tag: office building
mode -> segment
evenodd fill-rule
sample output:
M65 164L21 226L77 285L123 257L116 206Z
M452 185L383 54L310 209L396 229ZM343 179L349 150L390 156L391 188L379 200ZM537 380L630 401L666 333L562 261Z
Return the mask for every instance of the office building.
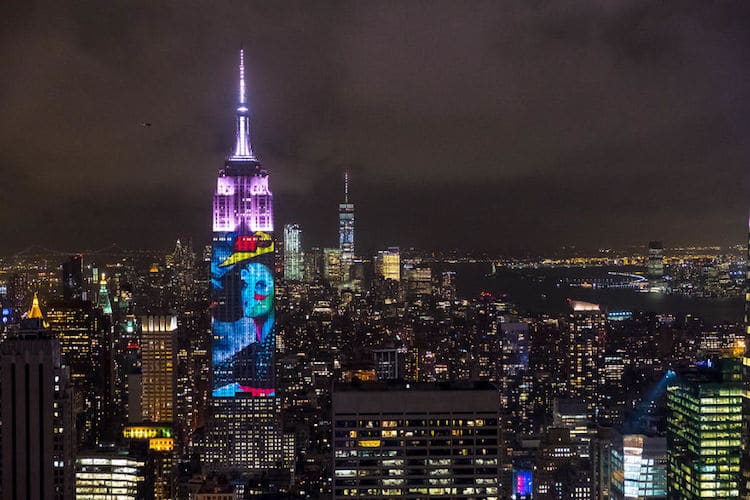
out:
M202 311L178 316L178 323L176 332L174 377L175 383L175 437L177 441L176 446L180 452L184 451L194 431L205 422L208 409L209 397L211 389L210 384L211 363L210 352L211 335L210 316L206 311Z
M305 252L304 257L304 281L310 283L319 279L323 276L324 260L324 254L322 249L318 247L312 247L309 252Z
M202 461L208 468L241 472L260 471L275 467L280 463L282 442L279 409L276 399L274 357L276 342L275 330L274 227L272 196L268 183L269 176L252 150L249 132L249 112L245 83L244 51L240 51L239 102L236 111L237 121L235 150L219 172L213 202L213 234L211 266L211 295L213 322L212 364L213 370L212 409Z
M616 435L611 451L610 464L609 470L611 475L610 479L609 498L613 500L636 499L667 499L667 438L660 436L651 436L640 434Z
M404 266L404 273L406 284L406 290L408 298L416 298L422 296L427 296L432 294L432 272L430 266L426 264L409 264Z
M456 273L453 271L443 271L440 276L439 291L440 299L449 301L456 300L457 296L456 281Z
M104 419L100 409L105 407L105 400L111 398L107 390L107 380L100 375L108 372L108 356L107 352L109 344L106 328L102 318L102 312L97 310L90 301L58 301L50 303L45 316L50 330L59 341L63 365L69 369L73 393L73 409L76 420L77 441L81 444L94 444L103 433Z
M391 247L387 250L383 250L378 252L375 259L375 268L376 274L386 280L400 281L401 274L400 251L398 247Z
M588 427L589 418L587 406L582 401L571 399L555 399L553 405L553 427L569 429L570 438L576 448L577 456L583 458L589 458L591 451L591 434Z
M127 425L123 429L122 436L129 445L129 457L144 460L147 465L153 489L153 500L166 500L174 498L175 489L175 443L173 430L171 425L144 423L139 424Z
M174 348L177 331L177 317L173 315L162 315L156 316L151 315L141 317L141 404L142 420L154 422L173 422L174 414L174 367L175 355Z
M139 500L147 498L153 498L153 491L147 480L147 465L145 460L132 458L125 454L113 454L94 453L80 455L76 458L75 471L75 500Z
M68 500L73 498L73 485L75 434L68 368L63 366L59 342L46 327L35 293L32 307L15 335L5 340L0 346L0 416L2 423L2 473L0 486L2 498L43 500L50 499Z
M704 366L682 371L670 378L667 392L668 418L667 422L668 454L668 495L670 499L729 498L739 498L741 477L740 464L742 449L742 410L743 396L740 359L726 358L715 363L715 367Z
M373 349L373 360L375 365L376 377L378 381L391 380L397 380L403 378L402 357L396 348Z
M390 382L373 382L354 385L340 384L333 388L333 433L334 471L333 498L381 498L387 496L411 498L499 498L499 474L500 466L498 414L499 399L496 387L488 382L447 383L441 384Z
M166 256L167 268L168 287L170 300L176 310L181 313L187 310L196 300L201 292L199 291L196 281L197 276L195 263L196 261L196 255L192 246L192 240L189 238L181 238L176 241L174 252ZM149 311L155 313L160 312L155 310Z
M337 248L325 248L323 251L324 256L323 265L323 275L324 279L333 285L341 284L345 280L344 271L344 266L342 258L342 251Z
M661 241L650 241L648 247L647 275L649 279L659 280L659 279L663 278L664 272L664 266L663 262L664 256L664 248Z
M549 428L542 438L538 452L532 481L533 489L533 498L541 500L570 500L574 499L589 500L593 497L595 486L593 480L593 471L590 461L579 457L577 453L577 446L571 438L569 430L564 428Z
M83 272L83 256L79 254L72 256L61 265L62 273L63 297L65 302L85 300L85 296Z
M298 224L286 224L284 227L284 277L285 281L302 281L304 269L304 254L302 246L302 232Z
M571 300L569 303L572 310L567 324L568 342L567 371L567 390L569 398L581 401L585 404L592 419L596 416L600 408L599 388L600 384L600 371L605 345L605 332L606 314L600 310L599 305L580 301Z

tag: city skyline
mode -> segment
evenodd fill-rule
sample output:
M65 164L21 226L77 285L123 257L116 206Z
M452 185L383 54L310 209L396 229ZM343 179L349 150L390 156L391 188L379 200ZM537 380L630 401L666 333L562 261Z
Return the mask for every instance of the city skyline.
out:
M750 127L746 90L750 7L736 3L577 2L569 5L526 2L295 3L223 2L202 8L184 3L43 2L10 8L8 29L0 32L0 60L10 55L8 78L0 80L0 105L9 98L0 127L0 170L6 180L0 212L0 498L178 500L422 498L549 500L750 498L750 259L746 130Z
M1 90L10 103L1 132L0 169L16 185L0 202L1 252L15 252L38 242L52 248L99 248L113 242L145 248L164 248L182 234L204 244L213 167L233 141L224 124L234 96L220 82L231 79L233 53L242 41L247 47L251 121L264 124L254 134L266 161L279 173L270 186L280 200L278 223L300 223L309 246L334 246L336 213L346 169L352 173L351 194L357 205L358 248L374 250L392 245L435 248L435 234L450 232L459 250L548 250L567 245L597 248L664 240L668 245L741 242L748 187L746 147L742 142L747 125L742 39L746 36L742 4L732 3L710 9L694 2L667 7L634 2L617 6L581 5L572 11L552 6L478 5L475 11L444 3L430 10L331 3L313 12L292 4L282 13L254 4L223 4L207 12L150 5L71 7L56 5L12 9L1 54L11 62ZM398 34L409 32L407 50L393 50L404 42ZM178 173L189 182L169 181Z

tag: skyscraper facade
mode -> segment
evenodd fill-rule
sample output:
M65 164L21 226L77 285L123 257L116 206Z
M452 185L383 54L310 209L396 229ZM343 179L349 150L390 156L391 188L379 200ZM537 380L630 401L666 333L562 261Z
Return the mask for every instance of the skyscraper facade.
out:
M288 224L284 226L284 277L285 281L301 281L303 278L304 262L304 254L302 249L301 230L298 224Z
M339 248L341 251L341 263L342 273L345 280L349 279L349 273L354 257L354 227L355 221L354 208L354 204L349 202L349 178L348 171L345 175L345 183L344 202L339 204Z
M648 264L647 269L649 278L662 278L664 270L663 258L664 248L661 241L650 241L648 247Z
M0 484L3 499L57 499L64 500L73 498L73 483L75 436L68 368L63 366L59 342L46 327L35 295L33 305L16 336L3 342L0 348L0 379L2 383L0 402L0 417L2 421L2 472Z
M611 451L610 463L611 479L610 498L614 500L623 500L629 498L656 500L667 498L667 443L665 437L636 434L617 435ZM607 479L601 478L602 482Z
M376 382L351 384L335 384L333 392L333 451L334 457L333 498L381 498L391 496L410 498L500 499L500 459L498 415L500 404L497 388L488 382L461 382L434 384L422 383L405 383L393 381L389 383Z
M174 377L173 379L175 337L177 328L177 317L173 315L159 315L141 317L142 331L141 353L142 359L142 396L141 403L142 419L154 422L173 422L174 412Z
M144 498L153 497L153 492L148 490L146 482L147 463L143 460L130 458L126 455L108 454L96 454L79 455L76 459L75 472L75 498L83 500L102 500L116 498L124 500L133 500Z
M46 312L46 319L50 329L59 340L63 365L68 367L73 391L73 409L76 420L76 429L79 444L93 444L102 433L104 425L104 421L101 409L109 396L104 378L98 375L106 372L105 366L109 359L106 353L109 345L101 311L88 301L52 302Z
M281 444L274 376L275 329L274 300L274 254L272 194L268 185L268 172L263 168L252 150L249 133L249 117L244 74L244 52L240 54L240 83L235 150L219 172L213 203L213 229L211 271L213 398L213 410L205 463L221 469L257 470L270 468L279 459Z
M323 276L325 280L334 285L339 284L346 279L348 271L344 264L343 253L339 248L325 248L323 251L324 255L323 268Z
M600 310L599 305L580 301L569 301L572 309L567 327L568 331L567 390L569 397L585 403L591 417L595 416L599 408L600 359L604 351L606 314Z
M386 280L400 281L401 264L400 263L400 251L398 247L391 247L387 250L379 251L376 256L375 263L376 274Z
M82 255L78 254L72 256L62 264L63 292L63 297L65 301L81 300L84 299L83 261Z
M716 368L701 367L680 372L670 382L667 394L668 418L667 422L668 454L668 495L669 499L740 498L742 438L742 410L743 396L740 363L738 359L727 358L719 361Z

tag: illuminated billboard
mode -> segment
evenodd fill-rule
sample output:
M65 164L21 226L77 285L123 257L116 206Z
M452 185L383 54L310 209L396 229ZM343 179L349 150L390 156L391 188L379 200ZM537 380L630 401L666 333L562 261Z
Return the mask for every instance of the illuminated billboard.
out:
M514 477L515 489L514 487L515 498L521 499L529 497L533 494L532 481L532 470L516 470L514 473Z
M211 267L212 281L213 342L213 397L233 397L237 393L244 393L253 396L275 396L274 383L273 354L275 349L274 326L274 304L275 286L273 274L274 254L274 243L270 233L257 231L251 234L223 233L214 233Z

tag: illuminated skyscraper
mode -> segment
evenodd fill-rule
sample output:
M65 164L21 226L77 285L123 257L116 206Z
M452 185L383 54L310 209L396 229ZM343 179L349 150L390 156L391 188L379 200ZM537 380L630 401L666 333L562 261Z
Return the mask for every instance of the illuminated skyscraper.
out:
M387 280L400 281L400 251L398 247L391 247L387 250L379 251L376 257L375 265L376 269L376 274Z
M211 299L213 339L212 357L213 373L213 417L210 422L204 464L213 469L231 469L242 472L272 468L281 458L281 432L275 394L274 365L275 337L274 320L274 255L272 194L268 185L268 174L252 150L249 133L249 113L246 95L244 68L244 53L240 51L240 81L235 150L219 173L213 204L213 234L211 268Z
M329 283L335 285L340 283L346 279L346 271L344 265L343 253L340 249L334 248L325 248L323 251L324 255L323 276Z
M663 276L664 267L663 260L664 247L661 241L650 241L648 247L648 262L647 269L649 279L661 279Z
M101 311L97 309L88 301L52 302L47 310L46 318L50 329L59 340L61 349L62 362L70 371L74 402L73 407L76 418L76 428L79 444L93 444L102 433L104 424L102 408L106 399L111 399L111 395L106 389L105 377L100 375L107 372L106 368L109 358L107 354L109 346Z
M354 228L355 220L354 209L354 204L349 202L349 177L347 172L345 176L344 202L339 204L339 248L341 251L341 267L344 280L349 280L349 273L354 257Z
M103 273L100 282L100 287L97 300L97 307L101 308L102 312L106 315L112 315L112 308L107 287L107 282Z
M148 468L145 461L132 458L127 455L115 454L93 454L80 455L76 458L75 473L75 499L106 500L117 498L123 500L134 500L144 498L154 498L152 488L148 488L146 478Z
M743 396L740 360L728 358L719 361L716 368L701 367L683 371L670 379L667 395L668 417L667 423L668 453L668 498L673 499L725 498L740 498L742 439L742 404Z
M142 329L141 354L142 358L142 398L141 402L142 420L154 422L172 422L174 414L174 380L173 376L175 335L177 328L177 317L169 314L159 316L145 316L141 317Z
M568 396L585 404L589 411L590 416L595 416L600 405L599 392L601 357L604 351L606 313L600 310L599 305L580 301L569 301L572 311L569 318L568 331L567 388Z
M614 441L610 457L611 482L610 489L610 498L614 500L635 499L654 500L665 499L667 495L667 443L665 437L636 434L617 435Z
M196 256L193 250L191 240L183 238L177 240L174 252L167 256L169 284L168 285L171 304L177 311L181 313L194 303L197 297L196 290L196 272L195 268Z
M651 291L658 292L663 292L665 288L664 278L664 265L663 261L664 257L664 248L661 241L650 241L648 247L647 275L649 282L649 287Z
M302 232L298 224L288 224L284 226L284 277L285 281L300 281L303 279L304 257L302 246L301 235Z

